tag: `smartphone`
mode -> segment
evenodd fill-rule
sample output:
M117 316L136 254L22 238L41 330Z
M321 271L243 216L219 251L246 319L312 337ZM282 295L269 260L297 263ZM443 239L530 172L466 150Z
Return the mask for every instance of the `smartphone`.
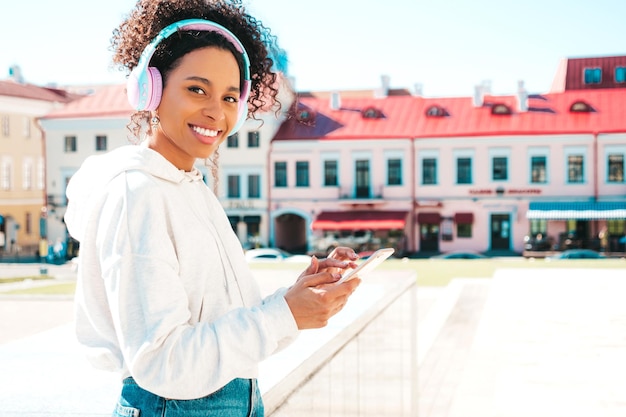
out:
M356 268L349 270L343 274L342 278L337 282L338 284L349 280L355 277L359 276L363 277L364 275L372 270L394 253L394 248L382 248L373 253L369 258L359 264Z

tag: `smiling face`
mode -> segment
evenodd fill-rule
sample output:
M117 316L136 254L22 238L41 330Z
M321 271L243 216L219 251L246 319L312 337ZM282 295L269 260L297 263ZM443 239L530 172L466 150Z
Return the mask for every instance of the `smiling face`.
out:
M240 71L235 58L231 52L215 47L207 47L192 51L181 58L179 64L168 75L159 107L155 111L161 121L149 140L149 147L160 153L179 169L190 171L197 158L208 158L227 137L237 120L240 91Z

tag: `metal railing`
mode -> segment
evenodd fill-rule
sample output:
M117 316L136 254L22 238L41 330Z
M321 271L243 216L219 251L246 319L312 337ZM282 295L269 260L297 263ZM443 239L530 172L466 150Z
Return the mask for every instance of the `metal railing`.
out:
M384 277L384 284L370 284L364 282L353 298L360 292L365 292L360 299L351 300L345 310L353 303L355 308L337 316L338 320L323 332L312 331L300 337L281 358L282 351L276 358L276 363L265 363L265 374L272 374L278 380L265 390L263 386L264 371L262 366L261 380L266 416L277 417L295 416L370 417L417 417L417 298L415 273L398 277ZM285 362L293 364L285 370Z

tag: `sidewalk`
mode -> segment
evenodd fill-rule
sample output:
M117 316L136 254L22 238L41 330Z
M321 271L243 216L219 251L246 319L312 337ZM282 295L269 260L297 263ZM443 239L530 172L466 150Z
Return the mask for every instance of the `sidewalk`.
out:
M475 280L461 280L457 300L419 367L419 417L622 417L626 415L626 312L626 270L592 270L588 269L548 270L531 270L510 269L497 271L486 287Z
M71 310L73 306L71 299L50 300L44 305L41 300L29 298L0 296L0 314L4 317L12 317L24 327L30 327L44 318L56 317L56 322L47 330L38 329L27 335L20 334L21 328L16 325L0 344L0 417L38 417L57 416L96 417L109 416L119 394L120 385L117 375L95 370L88 364L74 337ZM255 270L264 295L277 288L292 283L295 278L293 271ZM379 298L380 294L363 288L354 297L363 299L339 313L350 315L367 306L367 297ZM260 383L269 381L263 374L263 363L261 369ZM275 367L281 365L273 362L272 373L282 372ZM13 312L6 313L6 306L12 306ZM330 326L328 330L332 332L337 331ZM393 275L384 278L393 279Z
M626 416L626 304L623 300L626 293L626 270L551 270L534 269L530 275L527 270L508 269L498 271L493 279L455 279L446 288L418 287L418 354L419 376L418 399L419 417L621 417ZM57 327L24 337L19 336L0 345L0 417L82 416L108 416L118 393L118 381L115 375L93 370L86 362L74 339L70 313L71 300L50 301L48 306L36 305L29 300L13 300L16 310L9 314L1 311L3 318L21 316L52 317L55 310L59 316ZM265 286L290 283L292 273L260 271L259 281ZM8 300L0 299L0 307Z

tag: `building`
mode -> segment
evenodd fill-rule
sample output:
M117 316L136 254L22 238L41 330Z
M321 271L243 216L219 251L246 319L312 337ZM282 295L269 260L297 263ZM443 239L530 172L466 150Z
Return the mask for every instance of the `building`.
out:
M248 120L240 132L228 138L220 150L218 184L214 184L210 168L201 160L197 165L210 186L214 185L233 227L245 247L276 246L295 252L325 251L341 241L361 242L357 249L368 250L380 246L394 246L400 254L428 254L461 250L507 254L538 248L561 250L570 247L586 247L624 253L626 186L623 173L626 152L625 81L626 56L566 59L556 73L553 91L543 94L529 94L520 82L516 95L492 96L487 85L478 85L472 97L426 98L404 89L390 89L387 76L378 90L299 93L295 100L282 88L282 110L269 109L256 120ZM127 126L131 112L122 85L97 88L94 93L47 114L40 122L46 133L48 228L51 237L68 238L63 223L66 183L87 156L129 143Z
M12 79L0 81L0 258L33 257L38 252L40 239L47 239L47 231L45 227L46 208L45 199L45 166L43 133L37 123L37 118L71 101L76 96L60 89L41 87L24 83L19 73L19 68L15 67L11 71Z
M300 95L294 108L295 117L282 124L271 145L270 164L272 171L270 197L270 243L299 252L330 236L371 232L384 244L395 245L399 252L428 253L470 250L495 254L523 253L531 241L541 241L554 251L578 246L623 253L626 215L626 183L623 176L626 151L626 56L565 60L554 79L555 90L545 94L528 94L521 82L516 95L492 96L487 85L477 85L474 97L434 98L397 94L383 85L382 94L359 97ZM599 236L603 230L610 237L603 248Z

